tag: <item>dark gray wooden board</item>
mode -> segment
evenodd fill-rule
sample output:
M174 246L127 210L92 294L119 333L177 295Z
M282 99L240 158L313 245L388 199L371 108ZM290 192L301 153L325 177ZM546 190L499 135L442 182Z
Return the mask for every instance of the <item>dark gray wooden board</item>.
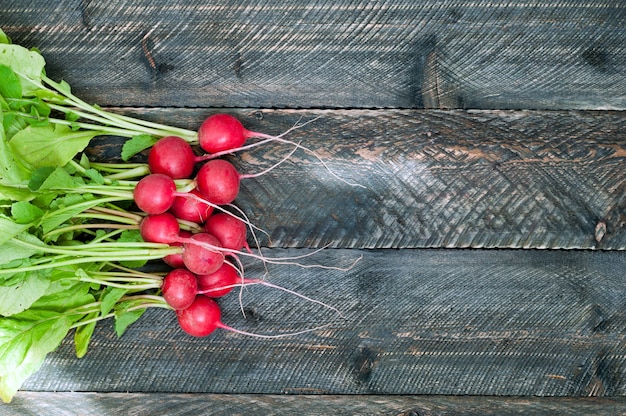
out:
M272 172L255 179L244 179L237 202L256 224L268 232L273 246L367 248L440 247L626 249L626 114L619 112L590 112L359 110L310 111L283 110L247 111L232 111L250 129L279 134L298 122L321 118L285 136L321 153L331 170L346 180L361 184L367 188L351 186L334 177L314 158L300 151ZM125 109L126 113L195 129L212 110L174 109ZM243 173L259 172L287 155L292 148L271 144L237 155L233 160ZM102 157L106 149L97 145L90 157ZM113 147L108 153L118 154L119 148ZM263 235L259 235L263 244L268 244ZM108 147L112 141L107 137L104 141Z
M459 1L453 2L400 0L380 2L361 0L276 1L128 0L91 1L85 0L19 2L0 0L0 25L19 44L39 47L47 58L51 77L67 79L81 96L104 105L203 107L363 107L521 109L626 109L626 5L618 0L553 2L545 0L521 1Z
M536 396L624 396L626 392L626 252L535 250L447 250L443 249L367 250L326 249L305 262L341 266L362 255L363 259L347 272L282 265L271 266L269 280L339 308L344 316L268 288L252 287L242 297L248 320L241 315L236 294L222 299L224 323L255 333L277 334L329 324L326 328L303 335L269 340L237 335L221 330L204 339L191 338L178 329L173 312L150 310L119 340L106 323L97 330L87 357L75 359L71 338L66 339L56 353L50 354L41 369L26 382L23 390L40 391L139 392L259 394L357 394ZM305 249L266 249L267 256L303 254ZM248 265L248 277L256 277L264 269L257 263Z
M539 398L460 396L325 395L257 395L209 394L160 394L114 393L105 394L83 393L68 393L22 392L8 410L0 407L0 415L15 416L37 415L56 416L76 416L76 403L81 403L81 415L150 415L154 416L209 415L262 415L266 416L295 415L325 416L331 415L369 416L374 415L405 416L482 416L519 415L622 416L626 414L626 399L622 398Z

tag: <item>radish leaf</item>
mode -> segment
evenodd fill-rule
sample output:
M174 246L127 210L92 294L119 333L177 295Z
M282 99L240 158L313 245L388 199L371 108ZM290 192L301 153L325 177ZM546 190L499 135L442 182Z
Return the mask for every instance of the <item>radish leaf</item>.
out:
M72 131L69 127L62 125L49 125L40 127L33 126L29 126L14 135L9 142L12 151L17 155L28 165L34 169L42 167L53 166L63 166L73 159L78 153L85 149L92 138L99 134L97 131Z

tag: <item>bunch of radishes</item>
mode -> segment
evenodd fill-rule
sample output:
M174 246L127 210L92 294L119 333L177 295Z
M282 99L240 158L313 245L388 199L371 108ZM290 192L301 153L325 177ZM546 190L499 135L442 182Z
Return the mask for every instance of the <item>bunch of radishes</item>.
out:
M247 243L247 230L252 226L243 213L232 204L238 194L240 179L248 176L240 174L230 162L214 157L241 149L248 137L260 137L270 141L278 138L248 131L236 118L226 114L216 114L207 118L198 130L198 144L208 155L196 156L190 144L180 137L172 136L164 137L154 144L148 155L148 164L151 173L138 181L133 193L135 203L146 215L140 223L140 230L143 241L181 246L182 252L165 256L164 261L174 269L163 278L162 297L176 311L180 327L192 336L207 336L218 327L231 329L220 322L220 309L214 299L224 296L236 286L259 283L278 287L257 279L244 279L243 266L238 256L243 254L262 259L260 255L253 253ZM178 191L175 180L187 180L185 190ZM192 230L181 230L180 223L193 225ZM199 161L202 165L196 170Z

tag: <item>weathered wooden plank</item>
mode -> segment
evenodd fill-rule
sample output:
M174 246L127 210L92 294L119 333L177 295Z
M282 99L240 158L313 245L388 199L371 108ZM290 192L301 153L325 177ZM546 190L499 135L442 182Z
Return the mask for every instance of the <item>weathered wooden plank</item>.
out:
M235 112L250 129L277 134L286 130L300 119L321 118L287 136L322 154L332 170L349 181L361 183L367 189L349 186L331 175L313 158L299 152L273 172L255 179L243 180L238 204L255 222L270 234L274 246L376 248L426 247L551 248L626 249L626 115L619 112L469 112L392 110L280 111L245 111ZM240 155L234 160L243 172L258 172L275 163L291 150L288 146L265 146ZM164 109L136 111L139 116L196 128L210 111Z
M114 0L103 2L80 0L57 2L39 0L26 2L1 2L0 7L1 25L17 43L41 48L48 59L50 75L68 80L82 96L105 105L173 106L186 107L431 107L499 109L626 109L626 6L613 0L555 2L544 0L522 1L460 1L454 2L397 0L389 2L353 1L275 1L182 1Z
M27 381L23 389L35 391L144 392L280 394L362 394L540 396L598 396L617 397L626 395L626 276L626 251L488 250L324 250L306 261L336 266L348 263L362 253L363 259L347 272L279 265L271 266L269 280L340 308L343 317L314 304L256 285L244 293L243 300L248 319L242 318L236 294L222 299L223 322L253 333L278 334L325 324L331 325L309 334L270 340L253 338L220 331L203 340L186 336L177 327L172 311L149 311L119 340L107 324L98 329L87 357L75 359L71 339L67 338L56 353L49 355L40 371ZM266 249L267 256L303 254L302 250ZM252 278L263 272L261 264L250 264L247 275Z
M191 414L214 415L236 415L259 414L271 416L301 414L312 415L359 415L432 416L475 415L530 414L539 416L559 414L587 416L618 416L626 414L626 398L537 398L454 396L418 396L344 395L339 396L325 395L272 395L200 394L152 394L118 393L101 394L91 393L46 393L23 392L18 394L11 405L0 407L0 415L19 416L23 415L44 414L48 416L75 416L77 403L81 403L81 415L145 414L174 416Z

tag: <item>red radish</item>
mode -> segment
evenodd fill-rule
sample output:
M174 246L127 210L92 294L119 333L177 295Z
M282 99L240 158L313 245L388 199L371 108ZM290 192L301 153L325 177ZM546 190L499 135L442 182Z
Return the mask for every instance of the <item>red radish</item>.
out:
M208 153L215 153L241 147L248 137L252 137L248 131L243 126L239 120L232 116L227 114L216 114L208 117L201 125L198 131L198 140L201 147Z
M163 174L150 174L141 179L137 184L133 192L133 198L139 209L148 214L160 214L166 212L170 207L174 200L176 192L176 186L172 178Z
M148 164L151 173L165 174L174 179L190 178L193 172L195 165L195 155L192 148L188 142L181 138L176 136L168 136L160 139L152 146L148 156Z
M205 274L210 274L218 270L223 263L225 257L223 251L219 250L221 247L217 238L207 233L198 233L191 236L183 245L183 260L187 269L198 275Z
M204 197L211 203L220 205L229 204L234 201L239 191L240 183L240 175L232 164L225 160L220 159L216 159L207 162L200 168L196 176L197 188Z
M188 195L177 195L174 200L169 210L174 215L179 219L185 220L199 224L204 223L209 217L213 211L214 207L203 202L203 197L197 189L189 191ZM192 197L194 194L196 198Z
M202 337L207 336L213 332L216 328L227 328L221 322L221 311L219 306L214 300L202 295L197 295L189 307L176 311L177 318L179 325L183 331L192 336L197 337Z
M227 213L222 212L214 214L207 219L204 228L206 232L215 236L223 247L227 249L238 251L247 246L246 237L247 233L247 229L246 225L243 221L236 217Z
M240 121L233 116L226 114L215 114L208 117L201 125L198 131L198 140L202 149L210 154L203 156L199 156L195 158L196 162L212 159L238 151L249 149L273 141L291 145L295 145L296 149L300 149L313 156L319 160L332 176L351 186L357 186L365 188L365 186L347 181L334 173L319 155L312 150L298 143L283 138L284 135L317 119L317 117L302 124L297 124L276 137L268 134L247 130ZM249 145L243 146L248 138L258 138L263 140Z
M184 243L185 239L180 237L180 227L175 217L171 213L165 213L146 216L140 223L140 233L143 240L147 242L170 244L177 243Z
M180 228L177 220L171 213L164 213L163 214L151 215L146 216L140 224L140 232L143 240L147 242L161 243L173 245L178 245L175 243L182 243L183 247L182 252L182 259L185 267L195 274L209 274L214 272L222 265L225 255L225 250L221 246L217 238L207 233L201 233L193 234L189 237L180 236Z
M162 174L150 174L141 179L137 184L133 192L134 201L141 210L148 214L160 214L169 210L178 196L194 202L197 206L202 207L201 212L209 208L213 208L216 204L204 198L198 190L187 192L178 192L174 180L169 176Z
M182 256L182 250L180 253L172 254L166 256L162 259L166 264L173 268L181 268L185 267L184 262ZM191 237L192 233L184 230L179 230L179 237L183 238L187 238ZM171 246L181 246L184 244L181 242L173 242L168 244Z
M237 270L231 265L225 262L218 270L211 274L199 275L197 277L197 287L198 293L201 293L212 298L218 298L224 296L234 289L242 280Z
M331 324L324 325L316 328L308 329L292 333L288 333L273 335L265 335L255 334L235 329L225 324L221 321L221 309L216 301L203 295L197 295L190 306L181 310L176 310L176 314L179 325L182 330L188 334L195 337L206 337L219 328L243 335L259 338L278 338L298 335L323 328Z
M168 273L163 280L162 289L162 295L166 302L175 310L185 309L191 305L195 299L198 290L197 279L195 275L186 269L182 268L178 268Z

